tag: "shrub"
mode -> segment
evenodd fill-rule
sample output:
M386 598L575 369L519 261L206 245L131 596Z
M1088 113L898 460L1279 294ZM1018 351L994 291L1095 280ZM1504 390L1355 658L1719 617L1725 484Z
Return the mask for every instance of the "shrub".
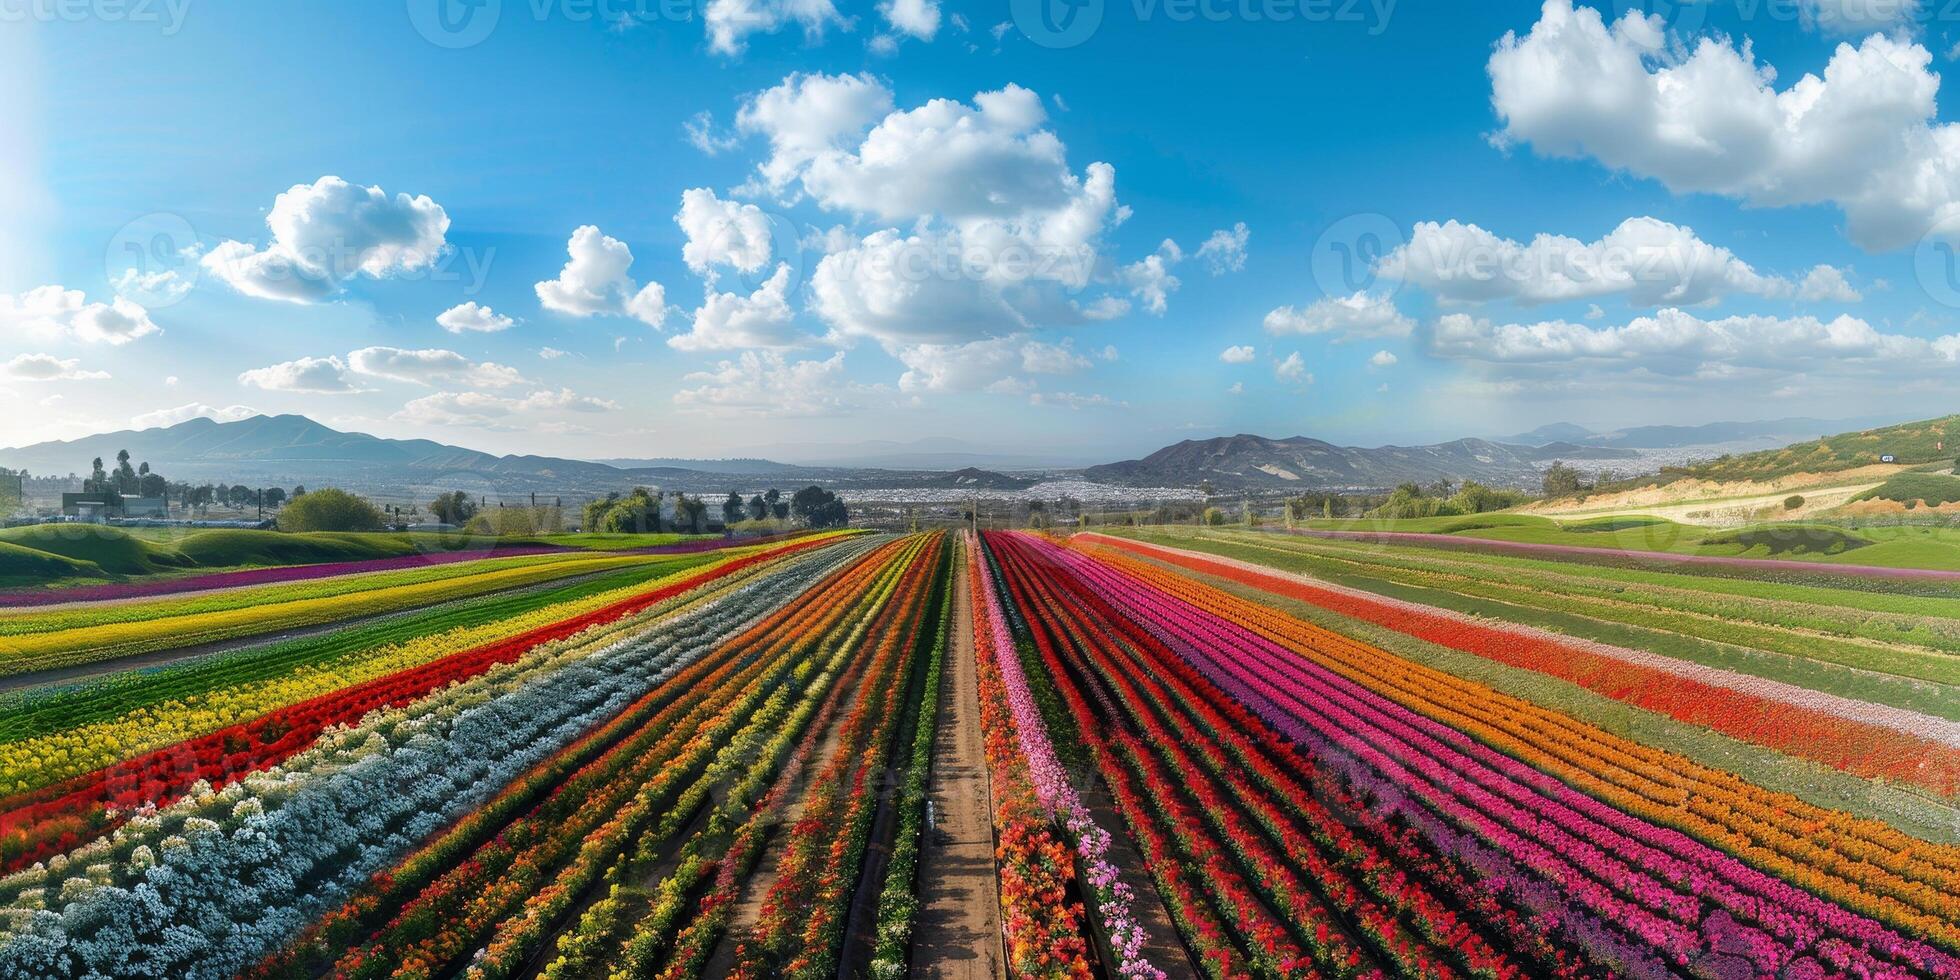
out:
M1792 495L1784 500L1784 506L1786 510L1795 510L1801 508L1805 502L1805 498L1800 495Z
M1205 508L1203 515L1203 523L1207 526L1222 526L1227 522L1223 511L1215 507Z
M336 488L328 488L307 493L287 504L278 517L280 530L291 531L373 531L382 529L384 519L382 513L365 499Z

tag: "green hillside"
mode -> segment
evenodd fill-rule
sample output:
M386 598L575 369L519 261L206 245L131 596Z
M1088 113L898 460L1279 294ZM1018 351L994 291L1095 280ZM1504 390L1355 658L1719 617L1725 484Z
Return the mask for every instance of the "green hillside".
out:
M1704 463L1662 469L1658 477L1635 481L1632 485L1692 479L1718 481L1767 480L1802 472L1832 472L1880 463L1887 454L1900 464L1921 465L1952 459L1960 449L1960 414L1940 418L1835 435L1776 449L1726 456Z
M0 530L0 543L89 564L110 575L145 575L195 566L195 562L176 548L143 540L114 528L85 524L46 524Z
M1851 502L1870 500L1887 500L1905 504L1909 509L1921 504L1936 506L1947 503L1960 502L1960 477L1936 473L1911 472L1900 474L1879 486L1853 497Z

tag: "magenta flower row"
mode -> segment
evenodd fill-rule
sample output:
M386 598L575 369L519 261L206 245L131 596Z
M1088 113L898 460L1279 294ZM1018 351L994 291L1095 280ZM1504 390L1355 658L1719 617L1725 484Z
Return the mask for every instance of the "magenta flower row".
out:
M1564 938L1630 974L1661 974L1739 959L1764 972L1849 971L1869 976L1907 976L1914 971L1960 977L1960 960L1750 866L1698 840L1615 809L1280 645L1272 638L1072 551L1056 547L1057 558L1132 619L1327 769L1339 772L1362 792L1356 795L1409 820L1442 849L1480 871L1491 886L1557 925Z

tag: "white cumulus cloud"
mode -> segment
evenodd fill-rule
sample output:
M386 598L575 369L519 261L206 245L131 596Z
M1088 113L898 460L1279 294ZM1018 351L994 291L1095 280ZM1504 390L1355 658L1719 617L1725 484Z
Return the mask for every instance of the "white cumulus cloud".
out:
M317 394L351 394L368 390L360 386L349 376L347 364L337 356L323 357L304 357L242 372L237 378L240 384L267 390Z
M1529 145L1547 157L1590 157L1611 168L1659 180L1673 191L1722 194L1759 207L1830 203L1843 211L1851 239L1871 251L1902 248L1960 210L1960 126L1937 122L1939 77L1924 46L1876 32L1856 44L1840 43L1819 75L1806 74L1778 90L1774 68L1756 62L1752 48L1720 37L1689 38L1687 49L1670 45L1661 19L1630 11L1609 25L1595 9L1563 0L1545 0L1539 20L1526 35L1505 34L1488 62L1493 105L1501 119L1500 142Z
M1247 256L1249 229L1245 222L1236 222L1233 228L1215 230L1201 245L1196 254L1214 276L1243 270Z
M535 292L544 308L578 317L605 315L628 316L658 328L667 316L664 286L654 281L641 286L628 274L634 258L627 244L603 234L596 226L586 225L575 230L568 242L568 260L556 279L536 283Z
M1236 345L1225 348L1220 355L1220 360L1228 364L1243 364L1250 363L1256 358L1256 352L1254 347L1250 345Z
M1524 305L1618 297L1635 306L1704 305L1735 295L1790 297L1800 286L1782 277L1761 274L1727 249L1704 241L1689 228L1650 217L1628 218L1602 238L1589 242L1562 235L1538 234L1528 243L1502 238L1478 226L1457 221L1416 223L1408 241L1383 257L1376 269L1381 275L1421 287L1447 303L1477 303L1502 300ZM1811 270L1809 277L1843 276L1828 265Z
M722 200L710 188L694 188L683 192L682 206L674 219L688 238L682 249L684 262L697 274L709 273L717 266L726 265L745 272L755 272L771 257L772 237L768 216L754 205Z
M496 313L492 308L470 301L453 307L439 314L436 319L439 326L452 334L500 332L513 326L515 321L511 317Z
M1298 334L1334 334L1337 340L1406 336L1413 330L1414 321L1399 312L1389 296L1358 292L1348 296L1323 298L1305 307L1286 306L1274 309L1264 317L1264 328L1275 335Z
M695 311L690 332L670 337L667 344L679 350L693 351L756 348L782 349L803 346L811 339L793 328L794 313L786 298L792 272L787 264L778 265L776 272L750 295L710 291L701 307Z
M329 174L310 184L299 184L278 195L265 221L272 237L263 247L229 239L203 256L203 268L245 295L304 304L323 301L338 294L346 281L358 275L382 278L432 269L449 247L445 237L451 220L442 207L426 196L388 195L378 186L361 187Z
M449 384L501 388L525 383L525 379L514 368L490 362L476 362L455 351L440 349L423 349L415 350L382 346L374 346L352 351L347 360L347 367L362 375L420 385Z
M67 289L57 285L46 285L16 295L0 294L0 326L48 338L67 338L89 343L101 343L118 346L162 331L151 319L145 307L119 296L106 303L88 301L83 291Z
M107 379L111 376L105 372L83 369L78 359L62 359L49 354L23 353L0 366L5 375L14 379L39 382L69 380L100 380Z

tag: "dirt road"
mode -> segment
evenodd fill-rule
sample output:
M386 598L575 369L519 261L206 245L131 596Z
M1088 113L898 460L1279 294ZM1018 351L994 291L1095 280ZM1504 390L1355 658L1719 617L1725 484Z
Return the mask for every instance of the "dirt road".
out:
M913 976L959 980L994 980L1004 975L989 787L980 722L972 614L963 572L955 581L955 642L942 688L929 801L929 824L920 864L921 908L913 940Z

